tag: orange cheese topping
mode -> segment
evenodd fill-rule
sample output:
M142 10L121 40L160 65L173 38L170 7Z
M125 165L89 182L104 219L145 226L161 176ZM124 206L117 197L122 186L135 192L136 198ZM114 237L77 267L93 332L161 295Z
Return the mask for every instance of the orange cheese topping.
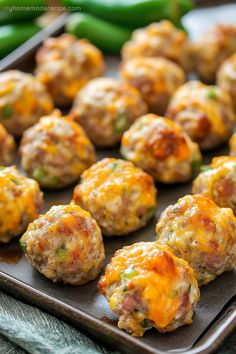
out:
M174 256L168 247L149 242L128 246L116 252L109 265L107 266L105 274L101 279L99 283L99 288L102 293L105 294L107 287L115 283L119 283L123 272L132 266L134 273L128 284L129 289L135 288L140 290L141 301L147 304L148 311L147 318L153 321L158 328L164 328L174 320L179 308L181 302L178 291L178 284L183 285L184 281L184 273L186 272L195 285L196 283L193 272L188 266L187 262ZM117 303L113 303L113 295L109 302L113 311Z

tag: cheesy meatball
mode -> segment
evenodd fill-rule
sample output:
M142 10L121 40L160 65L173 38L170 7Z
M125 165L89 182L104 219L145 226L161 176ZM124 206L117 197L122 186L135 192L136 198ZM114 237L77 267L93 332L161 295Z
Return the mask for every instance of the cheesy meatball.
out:
M110 307L113 312L119 316L118 327L125 330L134 336L141 337L145 331L154 327L160 332L170 332L185 324L190 324L192 321L193 310L199 298L199 291L197 282L193 271L189 266L187 262L175 256L172 252L169 247L161 245L156 242L140 242L123 248L117 251L106 268L105 275L101 277L98 286L101 293L107 298Z
M170 99L175 90L185 82L185 75L182 69L174 63L164 58L147 58L137 57L121 64L121 74L125 80L137 89L141 94L148 107L150 112L160 114L164 114Z
M179 199L177 203L168 207L161 215L156 227L157 239L159 243L170 246L178 257L185 259L193 269L200 286L206 284L213 280L219 275L225 271L232 270L236 265L236 220L232 211L230 208L220 208L208 195L188 195Z
M55 111L49 116L42 117L38 123L26 131L21 139L20 150L21 160L22 166L29 176L37 180L42 187L52 189L62 188L77 181L84 170L92 165L95 161L95 155L94 148L82 129L78 124L68 117L61 117L60 111Z
M0 167L0 207L1 211L0 216L0 243L8 243L11 239L20 235L25 231L28 226L28 224L38 217L43 205L43 198L37 182L24 176L17 170L15 166L9 167Z
M60 205L52 207L45 215L42 215L28 226L27 230L21 238L20 243L28 259L35 268L46 277L50 279L54 282L62 282L66 284L79 285L94 279L102 269L103 261L105 257L101 231L95 220L91 216L88 212L75 205Z
M204 33L204 35L195 43L193 45L192 51L195 70L199 76L203 81L210 82L214 82L216 75L217 70L224 60L236 51L236 26L228 24L219 24Z
M211 165L206 166L204 171L200 173L196 179L193 182L192 192L195 194L201 193L205 193L209 195L215 202L218 206L223 207L231 207L236 215L236 157L221 156L223 157L215 157L212 161Z
M223 90L228 93L232 100L234 106L235 112L236 110L236 53L223 62L224 63L220 66L219 70L217 74L217 83L219 87Z
M7 71L0 74L0 123L4 125L8 132L17 137L21 136L25 130L36 123L42 115L50 114L53 109L53 104L51 99L44 86L30 74L27 74L16 70Z
M116 80L111 78L99 78L90 81L79 93L76 98L71 113L72 117L83 127L90 138L96 146L112 146L119 142L124 131L128 129L133 122L141 115L147 113L147 108L141 97L140 93L134 88L128 84Z
M0 164L1 166L5 166L10 165L13 159L13 156L16 148L14 139L11 134L9 134L1 123L0 124Z
M105 158L92 166L82 174L80 183L75 189L73 198L73 202L79 205L86 210L88 210L98 223L101 228L103 233L108 236L117 236L129 233L144 226L150 218L154 215L156 208L156 189L152 177L140 169L135 167L132 163L113 158Z
M134 57L164 57L180 65L184 70L188 70L189 66L189 57L188 59L189 49L188 39L185 32L176 28L172 23L166 20L157 23L153 23L144 28L135 30L130 40L131 41L126 42L122 50L122 59L126 60L130 59Z
M209 86L197 81L191 81L180 87L172 97L167 112L167 117L173 120L182 126L183 130L196 142L200 145L201 149L206 150L215 148L228 140L232 133L235 120L235 115L230 97L221 89L215 86Z
M198 145L192 142L190 138L182 131L181 127L177 125L169 119L157 116L153 114L148 114L138 119L122 137L121 148L121 154L126 158L152 175L158 181L165 183L169 183L184 182L190 179L199 169L201 162L201 154Z
M68 34L64 34L56 38L49 38L44 41L43 45L39 50L36 56L36 64L37 62L36 74L38 78L47 88L57 105L67 105L71 103L79 90L91 79L102 75L104 71L104 60L101 52L93 45L86 40L79 40L73 36Z

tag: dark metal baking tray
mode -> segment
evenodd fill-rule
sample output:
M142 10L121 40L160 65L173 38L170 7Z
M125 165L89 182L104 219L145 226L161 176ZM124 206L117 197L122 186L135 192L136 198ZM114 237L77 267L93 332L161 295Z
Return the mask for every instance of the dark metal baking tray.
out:
M117 319L110 310L105 299L97 292L97 280L79 287L67 286L60 284L55 284L45 278L32 268L24 256L20 253L17 239L6 246L0 246L0 288L16 297L42 308L75 325L123 352L132 353L189 353L211 353L236 326L236 271L226 273L219 277L213 282L201 289L201 299L197 307L193 323L189 326L185 326L172 333L160 334L154 330L148 331L142 339L134 338L116 327ZM125 245L140 241L155 240L155 224L162 210L170 204L175 203L179 197L191 192L191 183L187 184L168 186L158 185L159 192L158 197L158 212L146 227L128 236L113 238L104 238L106 251L106 264L117 249ZM50 35L58 34L62 31L66 16L63 16L42 33L30 41L16 51L7 59L0 63L1 70L13 68L31 70L33 63L33 57L35 50L44 38ZM57 192L45 192L45 211L53 205L58 204L65 204L71 201L73 187ZM107 156L119 156L118 149L109 149L101 150L97 151L97 159ZM118 58L107 58L108 74L116 75L115 69L118 63ZM227 154L227 147L205 155L205 163L209 162L213 156ZM19 165L17 157L15 163Z

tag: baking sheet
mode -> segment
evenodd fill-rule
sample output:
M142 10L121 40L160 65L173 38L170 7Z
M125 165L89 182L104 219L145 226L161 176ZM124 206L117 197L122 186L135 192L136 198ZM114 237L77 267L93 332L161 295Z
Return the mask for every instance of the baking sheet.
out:
M7 280L11 279L11 287L17 289L19 284L23 284L22 291L14 294L23 297L32 296L32 301L40 306L39 293L44 300L45 305L51 301L56 303L60 302L61 306L57 311L53 310L57 315L64 314L63 309L69 314L67 318L76 323L81 324L84 319L89 318L88 322L83 323L84 328L88 327L96 335L102 333L104 341L113 342L124 351L130 352L132 346L137 353L145 353L176 352L183 353L191 349L205 331L208 345L203 351L208 354L213 348L211 341L214 335L208 335L206 331L226 305L236 293L236 272L232 271L224 274L211 283L201 289L201 299L197 307L192 325L181 327L177 331L166 334L160 334L155 330L148 331L142 339L133 338L124 332L116 328L117 319L110 310L104 297L98 294L96 280L80 287L66 286L59 284L55 284L45 278L32 268L24 256L20 254L17 241L12 241L8 246L1 246L0 256L6 254L15 254L15 263L6 258L0 262L0 287L8 291ZM127 236L109 239L105 238L106 264L116 250L128 244L140 241L149 241L155 239L155 224L160 214L168 205L176 202L179 198L191 192L191 183L187 184L168 186L158 185L158 210L156 215L145 228ZM73 187L64 190L45 193L45 211L55 204L67 204L72 198ZM117 76L118 58L107 57L107 76ZM109 156L120 157L117 149L98 150L97 155L98 159ZM228 153L227 146L209 154L205 154L205 163L209 163L213 156L220 156ZM22 66L30 68L34 62L25 55L25 59L20 61ZM186 18L185 22L194 26L194 22ZM19 68L18 63L12 62L12 67ZM235 317L232 324L231 329L236 323ZM207 18L198 26L202 27ZM195 352L203 352L196 347ZM235 17L236 19L236 8L234 4ZM193 11L192 18L196 16ZM15 163L19 165L18 158ZM191 34L194 38L194 30ZM68 305L71 311L68 312Z

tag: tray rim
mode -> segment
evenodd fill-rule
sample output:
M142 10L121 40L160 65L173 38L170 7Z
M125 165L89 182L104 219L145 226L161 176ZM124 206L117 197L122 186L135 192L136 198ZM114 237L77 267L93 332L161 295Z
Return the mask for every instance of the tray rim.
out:
M120 352L131 353L134 348L137 354L141 353L154 354L163 354L168 353L154 348L152 349L148 344L137 342L135 338L123 331L102 321L101 320L56 299L42 291L35 288L15 278L0 270L0 289L8 293L14 297L36 306L56 316L85 331L102 342L106 342L110 347L116 345ZM232 303L219 313L219 318L215 325L210 324L201 338L197 340L192 349L184 351L180 354L209 354L216 350L223 341L236 327L236 303ZM50 36L60 34L67 20L68 14L63 14L42 30L10 54L0 61L0 72L14 68L22 61L27 60L28 57L33 54L40 44L44 40ZM101 334L104 335L101 341Z
M103 334L102 342L114 347L114 343L121 352L128 353L135 347L136 353L155 354L173 353L173 351L162 351L151 347L145 343L136 343L136 338L119 329L104 322L97 318L71 306L66 304L50 295L27 284L15 278L0 270L0 289L8 293L14 297L36 306L63 320L80 329L85 330L88 334L93 336L101 342L101 334ZM234 302L219 313L219 318L213 328L210 324L202 338L199 339L191 349L181 352L181 354L209 354L215 351L224 340L236 327L236 302Z

